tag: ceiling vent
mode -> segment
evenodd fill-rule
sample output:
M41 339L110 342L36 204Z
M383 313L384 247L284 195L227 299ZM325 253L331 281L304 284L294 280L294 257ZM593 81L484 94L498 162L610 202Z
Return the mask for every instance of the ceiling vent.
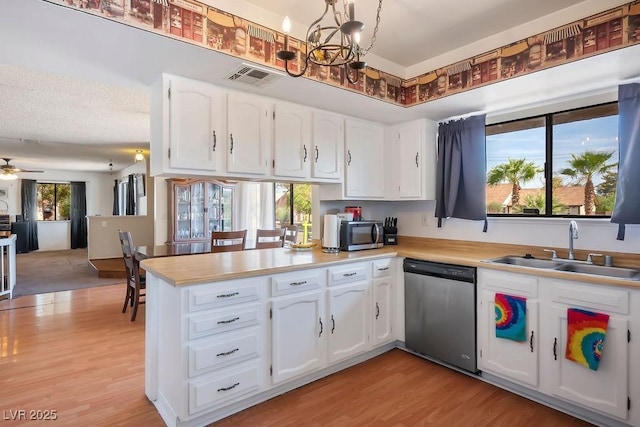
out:
M284 74L265 68L258 67L254 65L243 63L229 74L226 77L227 80L243 83L258 87L261 87L270 83L284 76Z

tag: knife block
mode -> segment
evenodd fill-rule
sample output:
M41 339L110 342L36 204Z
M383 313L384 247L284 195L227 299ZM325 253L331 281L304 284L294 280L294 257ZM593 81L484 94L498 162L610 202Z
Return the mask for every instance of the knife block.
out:
M384 227L384 234L383 241L384 245L396 245L398 244L397 239L397 227Z

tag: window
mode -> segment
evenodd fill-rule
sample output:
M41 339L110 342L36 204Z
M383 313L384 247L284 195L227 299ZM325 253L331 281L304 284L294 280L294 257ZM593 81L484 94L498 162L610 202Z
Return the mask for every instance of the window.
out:
M40 221L62 221L70 219L70 184L66 183L36 183L37 197L37 219Z
M600 105L491 125L486 127L487 201L487 213L493 215L593 216L610 216L614 204L617 175L618 146L617 135L618 118L617 102Z
M308 238L311 239L311 211L312 207L311 188L311 184L274 183L275 211L276 227L280 227L292 225L301 232L306 226L308 231Z

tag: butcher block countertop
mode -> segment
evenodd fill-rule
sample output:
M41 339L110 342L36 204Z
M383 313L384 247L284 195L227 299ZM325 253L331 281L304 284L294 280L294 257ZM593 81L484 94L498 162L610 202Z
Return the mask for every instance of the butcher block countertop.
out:
M287 248L267 249L155 258L142 260L141 267L174 286L185 286L293 271L303 269L331 266L358 261L364 261L397 256L439 262L486 268L598 284L622 286L640 289L640 281L635 281L582 274L487 263L481 261L508 255L522 256L528 254L538 258L549 259L549 253L545 252L543 247L454 240L423 238L400 236L398 246L386 246L380 249L329 254L322 252L320 244L310 251L296 251ZM606 252L613 256L613 265L640 269L640 254ZM589 252L598 252L597 248L589 251L575 250L576 258L584 260ZM567 258L567 249L548 247L556 250L560 258Z

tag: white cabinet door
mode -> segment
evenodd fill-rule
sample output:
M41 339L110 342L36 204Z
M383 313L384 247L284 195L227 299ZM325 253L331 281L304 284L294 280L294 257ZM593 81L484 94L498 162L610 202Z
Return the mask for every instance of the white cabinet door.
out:
M262 98L240 93L233 92L228 94L227 171L233 173L256 175L263 175L267 173L268 159L268 150L271 140L271 121L270 116L271 104Z
M170 81L169 110L169 137L170 143L169 164L171 168L217 171L221 169L221 155L224 151L226 112L226 96L224 92L214 86L202 82L175 77L171 77Z
M593 410L599 411L623 419L627 419L628 413L627 407L628 389L628 345L627 341L628 321L622 317L610 315L600 362L597 370L593 370L565 358L565 351L567 343L567 306L554 304L547 314L551 322L543 352L553 359L553 367L547 378L552 386L551 393L566 400L579 404Z
M311 143L311 111L301 106L283 103L277 103L275 107L274 134L274 150L273 175L281 177L305 178L309 176L310 164L312 160Z
M539 353L538 348L540 344L539 340L538 301L527 298L526 304L526 331L527 341L521 342L496 337L496 324L495 291L483 289L479 295L480 301L478 315L478 340L481 351L478 361L478 368L501 377L527 384L533 387L538 387Z
M384 126L369 122L347 119L345 123L346 166L345 187L345 197L378 199L384 197L384 175L383 171L384 165L383 157L384 141Z
M366 351L369 346L370 310L369 288L370 284L367 280L329 289L328 296L329 306L327 322L329 346L329 363L333 363Z
M424 168L422 167L424 138L421 122L412 122L398 127L398 142L399 162L396 169L395 169L399 179L399 197L403 199L419 199L423 197L424 179L423 174Z
M320 112L313 112L312 144L313 142L311 169L311 176L314 178L320 178L342 180L342 169L344 145L344 137L343 124L344 120L341 116Z
M276 384L304 374L320 368L326 358L326 344L325 337L330 331L330 324L325 317L324 296L322 292L315 292L302 295L297 294L272 301L272 382Z
M390 277L373 279L372 289L373 299L373 314L372 343L374 347L392 341L393 339L392 321L393 317L392 309L393 305L393 283Z

